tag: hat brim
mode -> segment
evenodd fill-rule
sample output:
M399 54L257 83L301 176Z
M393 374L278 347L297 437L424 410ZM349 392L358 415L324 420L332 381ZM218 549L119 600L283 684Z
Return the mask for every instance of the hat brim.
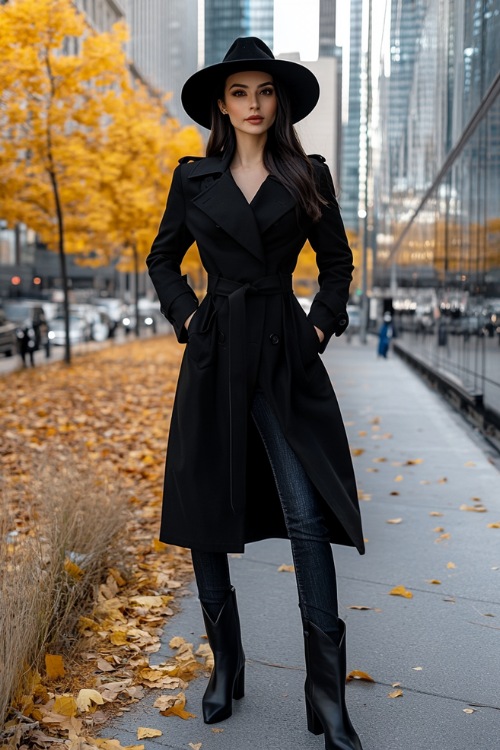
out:
M318 102L320 90L318 81L314 74L304 66L287 60L256 60L252 59L224 62L213 65L198 71L189 78L184 85L181 94L182 104L186 112L195 122L208 129L212 127L212 105L214 97L217 93L217 86L233 73L244 71L262 71L267 72L285 86L289 95L291 107L292 122L296 123L305 118L314 108Z

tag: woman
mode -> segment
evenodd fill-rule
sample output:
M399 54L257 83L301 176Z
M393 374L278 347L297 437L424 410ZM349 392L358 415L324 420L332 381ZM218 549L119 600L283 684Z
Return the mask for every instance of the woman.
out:
M185 158L175 170L166 209L147 263L165 315L172 324L179 342L188 342L181 367L169 434L161 540L190 548L208 637L216 664L202 702L205 723L221 721L232 714L232 700L244 695L244 660L235 594L230 582L227 553L244 551L244 543L270 537L291 538L304 632L307 673L305 689L308 726L313 733L325 733L326 749L361 749L360 741L349 719L345 703L345 626L338 616L335 572L330 542L351 545L364 552L357 493L345 431L331 383L319 356L333 334L340 335L348 325L346 310L353 263L325 159L305 156L292 125L313 110L320 93L315 75L299 64L275 59L263 41L252 37L236 39L222 62L195 73L185 84L182 94L183 107L195 121L211 130L205 159ZM307 238L317 253L320 287L307 317L292 292L291 275ZM193 241L197 242L202 262L208 274L208 291L201 304L180 271L181 260Z

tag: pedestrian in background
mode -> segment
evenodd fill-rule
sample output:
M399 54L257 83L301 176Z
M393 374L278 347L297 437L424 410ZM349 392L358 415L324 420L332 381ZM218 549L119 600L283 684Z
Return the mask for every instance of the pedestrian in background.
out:
M17 329L16 333L18 341L19 352L23 363L23 367L27 367L27 359L32 367L35 367L34 354L39 348L39 333L35 325L32 320L28 319Z
M380 328L379 332L378 355L384 358L387 358L388 353L391 341L394 336L394 330L391 313L388 312L384 313L383 322Z
M205 158L184 157L174 172L167 205L147 262L163 311L181 343L186 343L171 421L165 475L161 540L190 548L208 639L215 656L214 669L203 699L204 722L221 722L232 714L232 699L243 698L245 665L235 593L230 580L227 553L243 552L245 543L271 537L290 537L303 625L307 674L305 689L308 729L317 735L324 732L326 749L362 750L345 705L345 624L338 616L336 580L331 541L365 550L355 480L343 422L329 377L319 356L333 335L342 335L348 324L346 309L352 272L352 254L347 241L328 166L322 156L305 156L292 124L310 114L320 95L316 77L300 64L276 59L260 38L237 38L222 62L195 73L183 87L182 102L191 119L211 130ZM292 273L307 238L316 252L320 286L307 316L292 292ZM200 305L180 267L184 254L195 240L208 276L208 290Z

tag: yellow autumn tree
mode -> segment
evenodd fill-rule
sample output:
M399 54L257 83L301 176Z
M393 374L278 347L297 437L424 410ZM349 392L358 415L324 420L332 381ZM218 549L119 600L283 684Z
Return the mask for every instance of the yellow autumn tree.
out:
M88 215L96 215L99 204L100 154L103 135L128 78L127 63L123 47L127 32L123 25L117 25L111 33L97 34L86 25L83 17L69 0L13 0L0 8L0 79L2 83L0 94L0 215L11 222L22 222L35 230L46 245L59 253L63 283L66 326L66 361L70 362L68 289L66 263L66 252L81 252L85 245Z
M88 216L94 264L107 264L118 261L117 269L132 272L135 278L136 333L139 333L138 298L138 274L145 271L145 261L158 227L174 169L180 157L186 154L199 155L202 146L200 134L194 127L180 127L178 121L167 115L166 101L152 97L144 85L130 81L122 89L121 96L115 103L102 146L100 165L99 204Z

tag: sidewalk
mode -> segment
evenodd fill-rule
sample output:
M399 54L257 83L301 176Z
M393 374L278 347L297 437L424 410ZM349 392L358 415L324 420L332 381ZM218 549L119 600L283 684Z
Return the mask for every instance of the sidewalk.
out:
M500 522L500 475L488 456L488 446L398 359L376 360L374 343L365 345L334 339L323 358L336 388L352 446L360 491L367 551L363 558L352 548L334 547L339 583L340 612L347 624L348 669L366 670L377 683L353 681L345 689L351 717L366 750L496 750L500 742L500 531L487 525ZM233 582L237 590L247 662L246 698L234 704L233 718L213 727L203 724L200 701L207 682L203 677L189 684L186 709L197 715L195 719L164 718L151 706L159 693L153 691L131 711L105 728L104 736L118 738L124 746L137 744L137 726L162 729L163 737L141 741L148 750L164 748L186 749L201 742L201 750L324 750L324 740L307 732L303 694L304 672L301 627L293 573L278 572L279 565L292 563L288 542L282 540L271 540L249 545L244 556L231 559ZM160 662L169 651L168 640L177 634L198 645L204 628L194 589L193 596L184 599L182 612L169 622L162 650L150 661ZM399 584L414 593L412 599L388 595ZM482 504L488 512L476 512L459 509ZM389 698L396 682L403 696ZM363 605L367 610L348 609L352 605Z

